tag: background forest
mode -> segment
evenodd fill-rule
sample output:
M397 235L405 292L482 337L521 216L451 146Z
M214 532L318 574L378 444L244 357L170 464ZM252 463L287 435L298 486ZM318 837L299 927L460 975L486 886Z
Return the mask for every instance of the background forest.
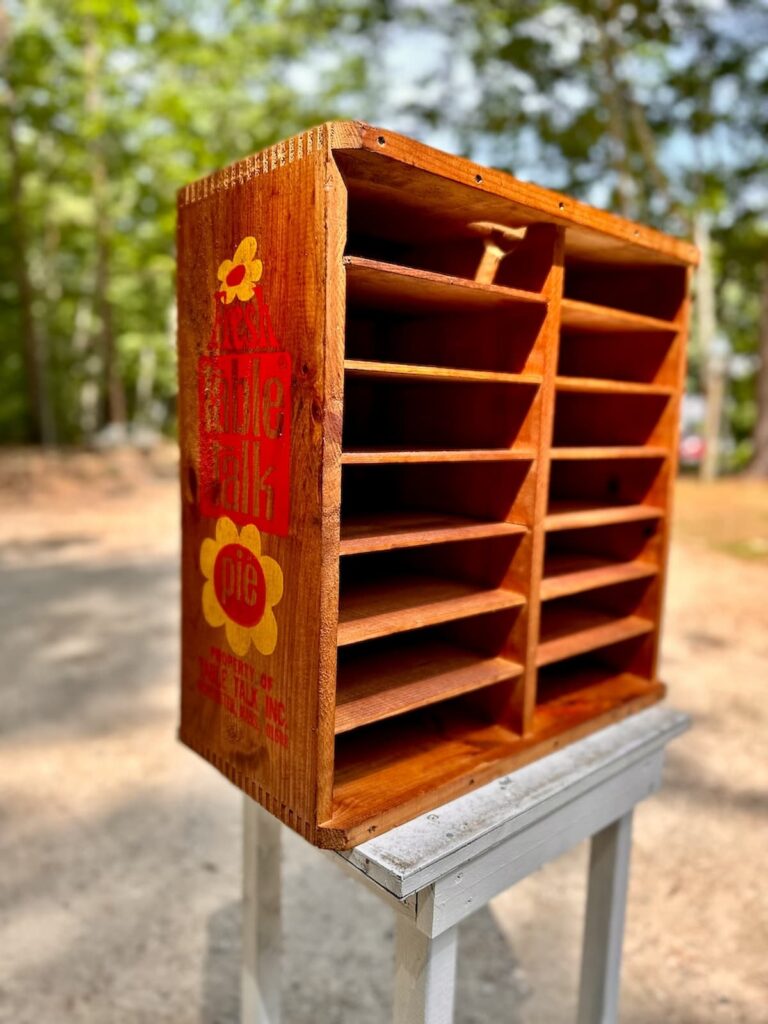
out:
M263 0L14 0L0 4L0 224L0 442L67 444L174 431L174 194L182 184L319 121L340 116L367 119L682 235L694 235L704 254L697 290L688 392L710 398L693 405L692 430L721 437L719 467L768 474L768 188L765 138L768 127L768 6L761 0L527 0L510 5L487 0ZM715 445L709 445L704 472L716 470Z

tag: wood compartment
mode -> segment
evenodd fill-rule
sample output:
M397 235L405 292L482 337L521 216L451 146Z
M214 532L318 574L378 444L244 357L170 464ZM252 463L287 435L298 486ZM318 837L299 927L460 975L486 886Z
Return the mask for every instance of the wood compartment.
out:
M487 613L503 612L501 637L506 637L517 616L517 610L527 603L527 594L522 585L526 578L530 547L527 535L516 532L507 536L364 554L342 560L340 570L338 644L342 646L440 623L451 622Z
M367 308L363 305L349 307L346 327L345 360L389 364L404 364L415 367L432 367L449 370L533 376L540 381L543 367L541 347L535 345L545 312L544 306L523 306L510 310L445 313L438 310L402 312Z
M558 393L555 409L553 449L592 447L657 447L665 441L674 411L667 394L619 394L599 392L583 392L567 390Z
M526 234L502 260L497 275L497 284L534 292L541 292L549 273L552 260L553 232L547 224L529 224L510 209L489 205L488 196L470 186L454 185L450 199L444 190L434 189L424 194L418 206L414 206L412 192L356 176L359 168L352 167L344 157L337 158L347 186L348 226L345 253L350 256L473 281L485 249L483 239L473 225L490 222L510 228L522 227Z
M658 598L657 583L652 574L567 596L554 598L542 605L539 642L536 659L538 668L626 640L647 635L654 630Z
M564 284L564 295L566 299L603 306L651 317L661 320L674 321L678 319L687 296L687 280L685 268L670 266L606 266L603 262L597 266L585 262L567 261Z
M617 717L655 702L664 694L664 685L645 674L643 661L648 662L647 650L648 641L642 637L624 641L602 649L570 658L540 669L538 674L536 707L534 715L534 730L545 735L551 730L567 730L578 724L603 716Z
M535 444L534 429L538 411L539 389L536 381L508 383L445 380L438 382L428 380L348 375L345 385L345 410L342 439L343 451L392 451L484 449L499 451L518 447L524 452L533 452Z
M407 819L440 802L443 794L473 787L495 774L494 765L519 750L523 737L508 726L496 723L476 694L467 694L336 736L333 799L333 816L326 827L355 833L372 834L391 826L393 815L399 820Z
M533 510L534 482L531 462L527 460L453 463L391 463L364 465L348 465L343 468L340 549L341 556L389 549L443 543L456 540L503 536L524 532L530 524Z
M543 576L540 589L540 600L547 601L596 589L615 583L654 577L659 573L661 562L661 533L657 519L642 519L628 522L549 532L546 541Z
M451 627L437 626L416 630L405 636L388 637L339 649L337 671L336 728L337 734L447 700L459 695L482 690L519 679L523 671L520 655L511 651L503 652L504 638L509 629L509 615L501 629L496 629L497 643L480 644L477 637L484 634L477 622L464 622L463 637L475 642L475 648L460 644L462 634ZM484 633L490 640L494 631L490 629Z
M600 332L588 330L580 331L565 328L561 336L558 359L558 376L575 380L582 378L611 382L655 385L676 390L678 385L679 342L673 332L650 332L631 334L618 330Z
M669 469L668 461L662 456L638 458L624 458L610 456L593 459L553 460L550 472L550 495L545 525L547 532L622 522L659 519L664 515Z

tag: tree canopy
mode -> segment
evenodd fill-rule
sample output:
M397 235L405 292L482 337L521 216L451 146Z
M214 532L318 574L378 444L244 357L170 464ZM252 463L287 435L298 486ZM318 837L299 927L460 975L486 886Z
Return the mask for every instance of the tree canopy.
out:
M677 233L691 234L697 216L711 233L718 323L729 353L730 385L729 421L737 462L749 460L758 417L757 384L765 283L768 279L765 138L768 125L768 8L762 0L675 0L527 0L509 5L486 0L266 0L123 0L118 5L101 0L30 0L0 8L0 99L6 145L0 150L1 214L10 227L0 240L0 439L78 441L112 420L169 426L175 383L173 344L174 191L186 182L320 120L354 115L404 131ZM701 385L701 353L694 343L691 383Z

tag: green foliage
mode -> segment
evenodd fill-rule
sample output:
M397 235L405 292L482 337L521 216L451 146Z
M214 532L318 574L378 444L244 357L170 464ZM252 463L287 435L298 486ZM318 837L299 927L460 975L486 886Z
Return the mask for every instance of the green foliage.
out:
M0 440L20 441L33 436L29 405L24 367L30 341L23 325L20 270L28 274L42 407L49 406L50 438L67 443L85 438L109 419L106 335L112 336L118 378L124 392L128 418L167 427L175 388L173 301L175 193L185 183L331 115L345 89L362 86L360 54L338 60L320 88L302 92L289 84L291 70L304 64L343 25L350 34L383 11L352 3L318 5L282 0L235 2L228 0L51 0L11 5L11 17L0 15L3 63L0 69L0 96L3 137L15 140L16 164L6 147L0 149L0 217L14 228L0 236Z
M695 211L705 210L712 220L719 323L741 368L730 386L729 416L736 449L746 459L756 414L754 383L759 319L759 283L766 270L766 131L768 119L768 10L765 0L675 0L522 0L514 5L482 0L143 0L15 0L0 21L0 126L9 144L0 148L0 218L13 229L0 236L0 440L31 438L40 419L49 421L48 435L66 442L85 438L110 417L110 348L129 419L169 427L175 383L173 339L174 192L184 183L315 122L347 113L376 120L676 232L688 234ZM40 395L28 394L30 359L40 368ZM396 55L405 52L408 66L397 70ZM694 344L691 381L699 372ZM32 297L24 301L24 272Z

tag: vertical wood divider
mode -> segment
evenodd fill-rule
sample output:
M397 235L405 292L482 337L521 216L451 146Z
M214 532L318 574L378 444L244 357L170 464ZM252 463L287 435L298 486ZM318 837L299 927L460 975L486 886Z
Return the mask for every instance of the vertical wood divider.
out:
M543 350L543 380L540 393L540 418L535 469L536 475L534 505L531 527L531 566L527 613L527 635L520 715L523 734L532 731L536 700L537 673L536 662L541 613L540 589L544 563L545 535L545 522L549 489L550 456L555 408L555 380L557 372L560 334L561 305L563 293L565 231L560 228L551 228L554 234L552 263L543 291L548 303L546 316L537 342Z
M674 490L678 471L681 406L685 390L687 366L687 345L691 308L691 293L694 270L690 266L686 272L686 285L685 296L675 321L677 328L673 343L677 363L674 395L669 400L672 405L670 435L667 440L668 452L666 463L666 492L663 518L660 524L662 538L658 582L659 596L656 609L651 672L651 679L658 679L658 667L665 602L670 540L671 536Z
M324 165L324 217L325 235L320 244L324 246L326 271L325 292L325 334L323 374L323 404L322 408L323 438L321 493L322 520L321 524L322 564L320 586L320 635L318 723L318 819L323 821L331 817L332 811L335 752L335 735L340 524L341 512L341 465L346 307L346 286L343 259L347 229L347 190L333 156L333 138L329 137Z

